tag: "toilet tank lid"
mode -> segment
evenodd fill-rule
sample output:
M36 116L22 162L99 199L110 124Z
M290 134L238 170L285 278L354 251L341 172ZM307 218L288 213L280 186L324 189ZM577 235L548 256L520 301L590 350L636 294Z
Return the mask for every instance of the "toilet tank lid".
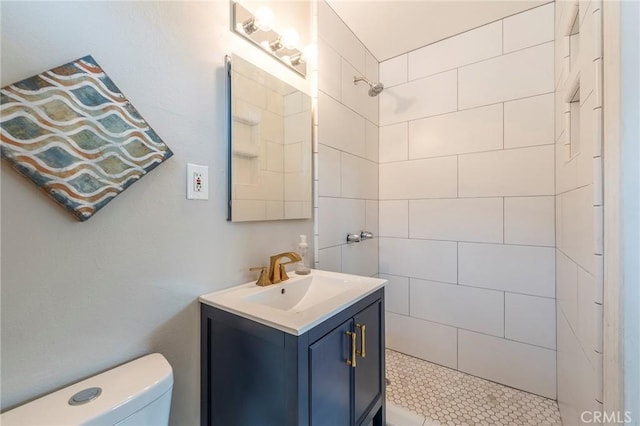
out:
M114 419L113 424L129 416L155 400L171 389L173 385L173 375L171 366L161 354L155 353L134 360L69 386L3 413L0 416L0 422L3 426L16 425L64 425L101 424L101 420ZM70 398L79 391L98 386L103 390L98 397L86 404L73 406L69 404Z

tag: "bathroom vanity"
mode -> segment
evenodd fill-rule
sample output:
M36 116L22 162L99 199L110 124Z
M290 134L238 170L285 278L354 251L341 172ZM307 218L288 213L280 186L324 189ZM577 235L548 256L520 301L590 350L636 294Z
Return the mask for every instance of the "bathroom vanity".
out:
M385 417L384 364L384 280L313 270L310 276L295 276L283 283L262 288L250 283L201 297L201 425L311 425L316 426L383 425Z

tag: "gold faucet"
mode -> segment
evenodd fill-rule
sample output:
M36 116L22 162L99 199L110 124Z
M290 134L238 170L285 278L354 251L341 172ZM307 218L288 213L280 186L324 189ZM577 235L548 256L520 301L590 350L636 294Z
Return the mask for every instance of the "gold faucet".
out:
M260 271L259 277L256 283L259 286L266 286L288 280L289 278L286 272L285 265L301 261L301 257L296 252L284 252L270 257L270 265L268 273L266 267L260 267L250 268L250 271ZM285 257L290 261L282 263L281 259Z
M276 284L285 281L289 278L286 272L285 265L292 263L301 261L301 257L297 253L293 252L285 252L270 257L269 279L272 284ZM289 262L281 263L281 259L285 257L290 260Z

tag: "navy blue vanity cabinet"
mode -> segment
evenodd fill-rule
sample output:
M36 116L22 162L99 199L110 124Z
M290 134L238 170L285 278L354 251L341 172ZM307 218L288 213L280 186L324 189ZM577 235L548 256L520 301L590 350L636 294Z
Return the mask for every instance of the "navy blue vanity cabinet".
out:
M206 426L363 426L384 426L384 290L380 289L297 337L293 335L205 304L201 304L201 425Z

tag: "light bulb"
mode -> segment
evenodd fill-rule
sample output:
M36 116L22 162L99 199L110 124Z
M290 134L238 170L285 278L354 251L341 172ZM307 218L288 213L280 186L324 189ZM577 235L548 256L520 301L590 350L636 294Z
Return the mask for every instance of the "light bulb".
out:
M298 45L300 37L296 30L292 28L283 30L281 38L283 45L288 49L294 49Z
M270 31L274 27L275 21L275 17L272 11L267 7L262 7L258 8L255 15L256 25L259 28L263 31Z

